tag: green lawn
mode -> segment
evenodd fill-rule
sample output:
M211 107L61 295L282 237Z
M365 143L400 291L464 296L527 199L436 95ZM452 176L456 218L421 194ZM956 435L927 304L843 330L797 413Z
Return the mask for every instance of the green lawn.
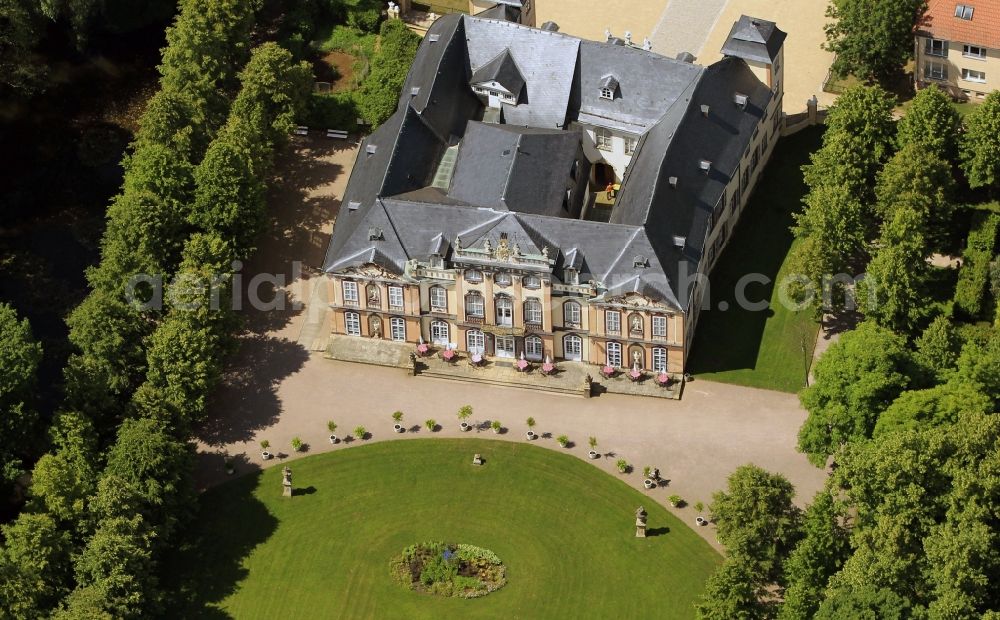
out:
M690 372L704 379L796 393L804 386L807 363L811 358L818 326L808 311L794 312L779 303L777 283L786 275L785 261L793 241L790 229L793 223L792 214L802 208L801 200L806 191L800 167L808 161L808 155L820 146L822 127L814 127L779 141L769 164L745 211L730 243L714 269L710 279L712 308L702 311L688 366ZM770 300L769 308L763 311L742 310L735 300L736 284L743 274L761 273L771 280L769 285L751 284L744 290L749 301ZM725 311L718 308L722 300L728 307Z
M182 560L185 572L192 573L189 599L196 608L172 610L175 617L294 618L693 618L693 605L721 557L693 531L639 491L575 457L521 443L468 439L414 439L353 447L291 462L296 497L282 498L280 466L236 480L203 494L199 524L202 542ZM502 589L478 600L448 599L407 591L390 579L389 560L411 543L436 540L468 543L493 550L506 564L509 583ZM634 538L634 511L641 503L648 510L651 538ZM473 453L483 454L485 466L472 466ZM686 509L693 522L696 512Z

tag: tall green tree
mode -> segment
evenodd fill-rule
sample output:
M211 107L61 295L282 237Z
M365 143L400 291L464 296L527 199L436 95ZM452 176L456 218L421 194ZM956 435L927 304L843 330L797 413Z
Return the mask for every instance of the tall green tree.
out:
M928 429L957 423L964 416L975 414L986 414L992 412L992 399L978 389L975 384L959 379L927 389L904 391L879 417L872 435L876 437L890 433L911 430Z
M400 94L410 66L416 54L420 39L399 20L388 20L382 24L380 31L380 45L371 63L370 72L359 89L357 101L359 110L366 122L375 127L386 121L397 110Z
M908 620L922 618L922 607L915 610L908 600L887 589L877 589L866 585L858 588L841 588L834 591L823 603L814 616L815 620Z
M928 378L928 382L937 383L945 381L951 370L955 367L961 347L953 322L942 314L935 318L915 341L913 356L914 360Z
M48 617L48 613L68 591L71 582L70 561L71 544L69 534L59 528L54 519L47 515L26 512L19 515L15 521L1 527L4 543L0 548L0 611L4 618L30 619Z
M43 455L36 464L32 472L29 508L37 512L46 513L54 518L65 528L80 533L84 529L87 518L87 500L95 491L98 474L97 437L88 418L75 412L64 412L58 414L51 430L54 451Z
M746 558L738 556L729 558L708 578L702 598L696 605L697 618L701 620L761 620L770 617L771 605L766 601L767 593L752 562Z
M950 164L916 143L908 143L890 159L879 173L876 188L876 209L883 223L891 220L898 209L907 207L916 209L925 223L928 254L943 247L951 231L951 221L953 210L952 196L954 187Z
M25 99L41 89L47 71L45 65L36 52L42 33L42 26L36 3L26 0L0 0L0 99L14 98Z
M870 321L865 321L854 330L846 333L821 356L814 366L814 383L800 394L800 400L809 414L799 433L799 450L806 453L812 463L820 467L845 444L870 437L879 415L908 385L911 362L904 338Z
M961 142L961 166L972 188L986 187L995 192L1000 188L1000 91L992 91L974 111L965 118L965 130Z
M846 133L855 136L861 140L864 155L869 167L866 171L866 177L872 186L880 166L892 156L895 144L895 124L893 113L897 101L894 95L877 85L857 85L848 89L838 97L835 104L831 107L826 122L827 128L823 144L836 139L837 134Z
M33 336L28 319L19 319L15 310L5 303L0 303L0 494L23 472L23 457L28 456L37 438L37 413L34 405L36 398L36 373L42 357L42 348Z
M826 41L824 47L836 55L832 69L840 75L853 74L863 79L887 81L902 72L903 67L913 56L914 28L926 9L926 0L831 0L826 15L834 21L825 25Z
M958 151L958 142L961 126L961 118L953 104L950 96L935 84L918 91L907 107L905 114L897 123L897 145L901 150L910 145L917 145L924 152L946 162L954 161Z

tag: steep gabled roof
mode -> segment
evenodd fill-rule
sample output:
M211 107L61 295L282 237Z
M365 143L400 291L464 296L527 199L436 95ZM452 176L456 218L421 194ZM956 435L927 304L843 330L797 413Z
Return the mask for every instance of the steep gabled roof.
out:
M1000 0L930 0L924 18L918 25L918 34L925 36L995 49L1000 49ZM967 20L954 16L957 4L973 7L972 19Z
M506 49L495 58L475 71L470 80L470 84L476 84L496 82L509 92L516 96L520 95L525 83L525 81L512 56L509 49Z
M774 22L742 15L740 19L734 24L721 51L724 56L732 56L758 62L771 63L775 60L787 35L777 27Z

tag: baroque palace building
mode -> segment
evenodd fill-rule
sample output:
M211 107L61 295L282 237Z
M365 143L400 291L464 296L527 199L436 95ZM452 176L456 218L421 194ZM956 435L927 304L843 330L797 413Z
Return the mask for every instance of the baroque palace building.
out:
M499 18L450 15L437 20L421 44L394 115L363 141L341 206L323 268L330 280L334 335L415 343L422 341L497 358L555 359L682 374L708 286L706 277L726 243L773 148L780 131L784 34L773 23L744 16L733 26L719 62L704 68L687 53L674 60L617 39L597 43L565 35L551 22L538 29ZM610 184L619 184L609 216L596 217L595 200ZM517 17L516 11L492 11L491 15Z

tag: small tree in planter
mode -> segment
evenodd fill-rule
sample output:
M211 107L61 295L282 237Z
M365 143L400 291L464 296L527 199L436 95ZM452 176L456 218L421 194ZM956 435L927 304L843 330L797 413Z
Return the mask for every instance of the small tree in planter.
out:
M303 444L302 440L298 437L294 437L291 441L291 446L293 451L297 452L301 451Z
M679 495L673 494L668 499L672 507L681 507L686 504L683 499Z
M357 439L362 440L366 439L367 431L364 426L357 426L354 430L354 434Z
M557 437L557 441L561 447L565 448L568 446L569 442L569 438L565 435L561 435Z
M430 432L434 432L437 427L437 425L436 420L432 419L428 419L425 421L425 425Z
M272 458L272 454L268 450L270 444L269 440L265 439L260 442L261 451L262 449L261 455L263 460L268 460Z
M332 445L338 442L338 438L335 433L338 426L333 420L327 422L327 427L330 434L329 438Z
M652 467L647 465L643 469L643 477L645 478L649 478L651 477Z
M403 432L403 427L401 423L403 418L403 412L399 411L395 411L392 415L392 417L395 423L394 426L394 431L398 433Z
M591 436L588 440L588 443L590 447L589 456L592 459L597 459L600 455L596 450L598 442L596 437Z
M629 469L629 465L625 459L619 459L616 463L617 468L619 472L623 474L627 473Z
M698 501L694 506L695 510L700 513L703 512L704 508L704 504L700 501Z
M471 428L467 421L471 417L473 413L473 408L468 404L462 406L458 411L457 416L461 423L461 430L466 431Z
M491 427L494 433L499 434L502 428L501 422L497 420L493 420L491 424Z
M526 434L528 440L534 440L537 436L532 429L536 426L536 420L532 417L527 417L526 423L529 429Z

